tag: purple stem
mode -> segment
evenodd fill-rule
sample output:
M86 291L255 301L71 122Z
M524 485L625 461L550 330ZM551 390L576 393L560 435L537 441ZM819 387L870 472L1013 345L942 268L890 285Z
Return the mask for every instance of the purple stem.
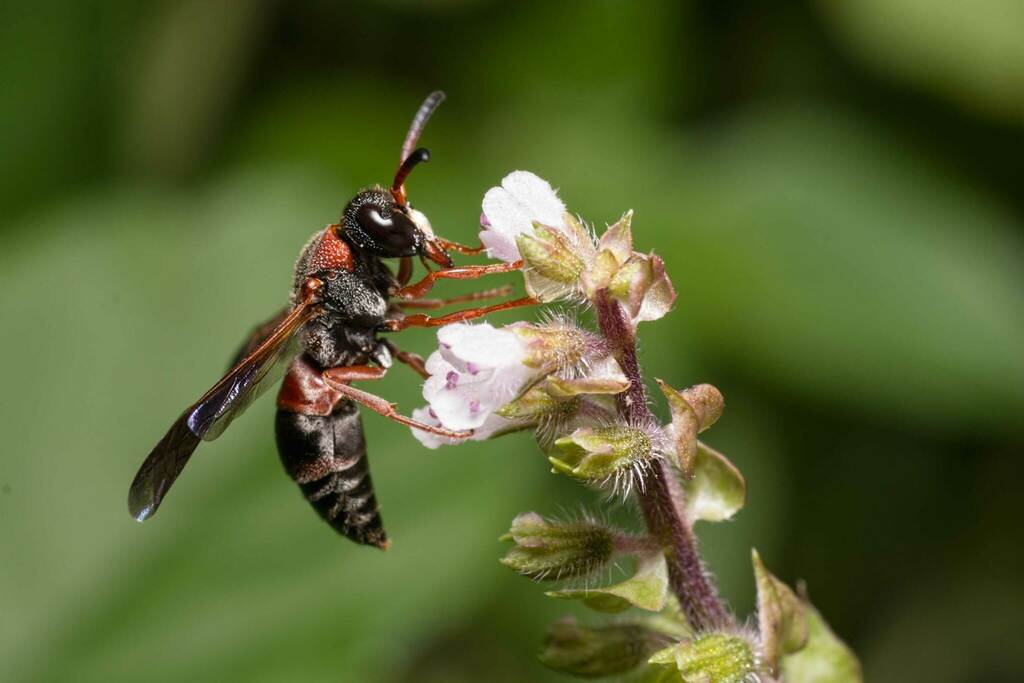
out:
M691 626L699 631L735 625L733 618L723 605L714 586L704 571L696 539L680 505L683 493L665 462L655 461L647 471L636 494L649 534L665 544L670 586ZM633 330L620 305L603 290L596 296L596 312L601 331L612 347L624 373L631 383L629 389L618 396L618 409L620 416L632 425L644 426L657 423L649 408L644 381L639 367Z

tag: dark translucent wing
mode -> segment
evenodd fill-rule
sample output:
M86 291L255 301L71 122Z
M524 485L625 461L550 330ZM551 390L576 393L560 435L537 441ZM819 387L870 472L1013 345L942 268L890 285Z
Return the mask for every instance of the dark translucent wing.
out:
M291 308L285 307L271 318L253 329L233 357L228 367L228 371L238 364L257 349L260 345L270 337L288 316Z
M205 441L212 441L220 436L234 419L243 413L249 406L281 377L289 362L299 349L298 339L291 334L272 346L265 343L241 362L187 412L187 424L192 433Z
M270 334L256 348L237 364L213 387L181 415L149 455L140 468L131 486L129 494L129 512L140 522L153 514L201 440L213 440L262 393L277 379L289 360L298 351L298 341L295 334L306 322L319 313L319 307L308 303L302 303L290 312Z
M179 418L148 456L138 471L130 488L128 503L130 515L138 521L144 521L154 514L165 494L181 472L201 440L189 430L186 420L187 413Z

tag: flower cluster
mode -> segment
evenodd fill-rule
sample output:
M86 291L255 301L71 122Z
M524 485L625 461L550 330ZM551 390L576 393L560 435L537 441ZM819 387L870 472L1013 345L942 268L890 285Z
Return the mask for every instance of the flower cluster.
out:
M805 597L772 575L754 551L753 566L758 598L757 629L742 625L723 603L698 557L693 524L731 519L744 505L746 484L737 467L697 437L720 419L725 403L720 391L706 383L679 390L657 379L670 419L663 424L651 411L636 353L637 326L667 315L677 296L660 257L634 250L630 210L599 235L569 212L549 183L529 172L515 171L484 195L480 238L489 256L520 267L528 293L537 300L591 308L598 328L590 331L565 315L504 326L458 323L439 329L437 350L427 359L423 396L427 404L412 415L428 425L471 433L470 440L491 439L511 432L532 430L553 471L618 496L635 498L647 525L646 534L626 534L591 516L569 521L550 520L532 512L520 514L502 539L513 544L502 562L520 574L539 581L567 580L570 586L547 592L550 597L580 601L597 612L632 614L595 626L580 626L573 618L554 623L539 657L545 665L568 674L589 678L625 674L632 680L668 683L746 683L753 680L801 683L824 680L855 683L861 680L856 658L827 627ZM633 568L625 579L604 587L593 584L595 576L609 572L623 558ZM415 429L412 433L429 449L462 442Z

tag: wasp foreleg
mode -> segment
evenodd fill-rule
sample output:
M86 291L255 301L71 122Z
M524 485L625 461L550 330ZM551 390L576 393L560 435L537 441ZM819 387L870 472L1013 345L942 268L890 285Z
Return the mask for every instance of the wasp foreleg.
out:
M455 279L466 280L477 279L489 274L512 272L522 268L523 263L521 260L510 263L503 263L484 265L467 266L443 269L429 272L423 279L416 283L405 287L397 293L397 297L407 299L418 299L428 293L438 279Z
M414 314L399 318L385 321L383 328L388 331L397 331L411 327L438 327L454 323L463 322L481 317L491 313L537 304L541 301L534 297L523 297L518 299L488 306L468 309L451 313L437 317L433 317L422 314Z
M396 303L400 308L419 309L435 309L458 303L463 303L498 298L509 295L513 289L510 284L501 287L475 292L446 299L417 299L401 300Z
M435 240L441 247L447 251L455 251L455 252L467 255L477 255L485 251L486 247L481 244L475 247L471 247L440 238L435 238Z
M450 438L466 438L471 436L471 432L449 430L441 427L435 427L402 415L397 412L396 405L377 395L350 386L347 382L380 379L386 373L386 369L364 365L332 368L323 371L323 378L330 387L344 396L387 418L411 427Z

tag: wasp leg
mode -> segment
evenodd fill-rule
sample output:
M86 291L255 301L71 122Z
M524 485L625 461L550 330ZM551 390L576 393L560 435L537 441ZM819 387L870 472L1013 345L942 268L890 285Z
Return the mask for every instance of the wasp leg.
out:
M468 266L444 269L429 272L423 279L416 283L405 287L397 293L397 297L407 299L415 299L420 298L430 291L437 279L456 279L465 280L476 279L489 274L511 272L521 269L524 263L520 260L515 262L484 265Z
M300 356L292 364L279 392L276 422L276 437L279 454L284 468L319 515L339 533L358 543L386 549L389 544L380 515L370 475L360 413L356 404L330 386L321 376L321 370L308 356Z
M349 366L326 369L322 376L329 386L346 397L392 420L411 427L450 438L468 438L472 432L455 431L429 425L399 414L394 404L379 396L350 386L347 382L363 380L380 379L385 373L386 369L369 366Z
M512 285L506 285L501 287L475 292L446 299L413 299L398 301L397 305L401 308L420 309L435 309L444 307L452 304L470 302L503 297L509 295L512 290Z
M481 244L475 247L471 247L454 242L449 241L442 238L435 238L435 240L441 247L447 251L455 251L455 252L467 255L477 255L485 251L486 247Z
M468 309L451 313L437 317L433 317L422 314L409 315L399 319L392 319L385 321L383 328L388 331L397 331L411 327L439 327L453 323L462 322L478 318L491 313L537 304L541 301L534 297L523 297L518 299L488 306Z
M425 367L425 362L423 358L415 353L404 351L398 348L394 343L389 340L383 340L383 344L387 347L398 361L407 365L424 379L431 377Z

